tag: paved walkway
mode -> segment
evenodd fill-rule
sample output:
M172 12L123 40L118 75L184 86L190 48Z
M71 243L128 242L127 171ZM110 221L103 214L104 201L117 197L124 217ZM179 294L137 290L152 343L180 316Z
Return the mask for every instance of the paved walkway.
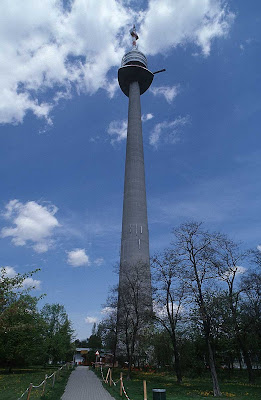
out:
M78 366L71 374L67 383L66 388L61 400L116 400L103 388L102 384L93 371L89 370L89 367L83 366Z

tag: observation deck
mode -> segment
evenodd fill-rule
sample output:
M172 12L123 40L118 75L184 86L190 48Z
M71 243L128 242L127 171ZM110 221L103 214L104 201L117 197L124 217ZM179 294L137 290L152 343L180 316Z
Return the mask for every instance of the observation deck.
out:
M118 79L120 87L123 92L126 96L129 96L129 86L131 82L138 81L140 89L140 94L143 94L150 86L153 80L154 74L148 70L147 65L148 67L147 59L145 55L137 49L136 44L132 50L128 52L124 55L122 59L121 66L118 71Z

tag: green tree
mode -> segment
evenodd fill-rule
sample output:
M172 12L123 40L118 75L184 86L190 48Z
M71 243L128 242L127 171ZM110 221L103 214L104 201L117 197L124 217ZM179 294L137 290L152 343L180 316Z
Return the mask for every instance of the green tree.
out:
M106 302L103 306L103 313L104 317L98 326L97 331L101 337L103 348L112 352L113 356L113 365L115 364L116 360L117 333L117 288L112 288Z
M224 235L220 235L218 239L215 253L213 258L214 264L217 268L220 279L224 281L227 285L227 292L228 304L230 311L231 320L237 342L239 347L243 354L244 360L247 367L249 382L251 383L254 379L251 359L248 347L247 338L247 333L240 322L241 316L240 303L241 305L241 291L240 287L237 283L237 276L243 271L241 266L248 256L248 252L242 251L240 245Z
M174 352L175 366L175 370L178 384L182 382L182 377L180 361L180 353L178 347L177 330L177 326L181 318L182 303L184 302L185 292L185 286L183 281L179 279L178 271L180 260L169 250L160 255L156 256L153 259L154 275L153 276L155 284L155 318L166 330L170 337Z
M158 329L154 334L152 338L153 350L153 364L157 366L159 368L167 368L167 369L171 367L173 362L173 346L169 333L164 329Z
M241 294L240 311L240 323L241 329L245 331L248 339L248 347L249 351L257 365L260 365L261 359L261 274L258 270L256 271L252 271L247 274L243 276L240 284Z
M38 312L37 307L38 298L32 297L28 295L21 295L19 299L19 303L14 314L10 314L6 321L8 323L9 327L0 338L0 347L1 361L5 363L9 370L13 367L21 365L38 364L44 362L44 355L43 351L44 345L44 324L42 319Z
M213 254L215 250L214 247L219 234L212 234L207 231L202 229L202 223L194 222L187 222L174 230L174 241L170 256L172 255L179 260L179 273L180 277L186 285L187 289L190 294L190 301L195 304L197 309L205 339L208 356L208 362L212 379L214 396L220 396L221 392L219 386L214 355L213 346L211 310L208 306L208 301L209 295L215 291L217 273L212 263Z
M96 334L92 334L87 340L87 347L93 350L98 350L102 348L102 343L100 335Z
M73 335L73 331L71 323L65 310L64 306L57 303L58 304L47 304L43 307L41 311L41 315L45 323L45 327L46 331L45 335L46 351L47 357L49 362L56 363L62 361L67 361L71 360L73 349L72 341Z
M6 366L9 370L13 367L18 365L41 362L43 358L42 350L43 346L44 324L37 310L37 303L39 298L30 296L28 293L33 287L25 289L23 287L25 279L33 275L34 271L24 274L18 274L13 277L8 277L6 268L2 268L0 272L0 355L1 363Z
M145 348L145 344L147 336L148 327L152 324L151 298L148 289L145 285L147 281L143 275L143 265L137 264L128 270L126 269L124 277L118 292L119 303L117 321L117 340L118 352L125 357L128 364L128 372L127 379L130 379L132 366L133 362L141 356L143 359L147 358Z

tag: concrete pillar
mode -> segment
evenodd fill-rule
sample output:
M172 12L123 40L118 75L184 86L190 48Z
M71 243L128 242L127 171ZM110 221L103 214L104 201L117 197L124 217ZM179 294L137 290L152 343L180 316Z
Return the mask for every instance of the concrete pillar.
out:
M149 257L149 237L147 215L146 193L143 148L141 113L140 96L140 87L138 82L131 82L129 86L129 97L128 120L125 171L122 231L121 247L120 270L120 287L126 275L131 273L131 269L139 265L142 270L143 281L147 291L147 295L151 296L151 283Z

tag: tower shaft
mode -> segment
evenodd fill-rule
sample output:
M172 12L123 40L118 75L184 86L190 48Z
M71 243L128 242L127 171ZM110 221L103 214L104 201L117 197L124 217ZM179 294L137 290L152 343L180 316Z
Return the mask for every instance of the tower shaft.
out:
M152 72L147 69L147 60L144 54L137 49L136 42L138 36L134 26L131 34L134 39L133 48L123 56L121 66L118 71L118 79L121 90L129 99L125 171L124 192L122 226L121 249L119 283L117 320L117 327L119 343L123 340L127 346L131 336L133 352L138 331L145 327L147 321L151 318L152 308L152 297L149 255L149 239L145 179L143 146L141 112L140 96L150 87L154 76Z
M151 284L150 279L149 252L149 239L147 213L144 161L141 114L140 95L140 87L138 81L130 82L129 89L128 124L127 137L125 170L124 193L122 227L120 270L120 287L127 273L130 276L132 268L140 268L142 273L144 282L147 281L147 289L150 293L150 288Z

